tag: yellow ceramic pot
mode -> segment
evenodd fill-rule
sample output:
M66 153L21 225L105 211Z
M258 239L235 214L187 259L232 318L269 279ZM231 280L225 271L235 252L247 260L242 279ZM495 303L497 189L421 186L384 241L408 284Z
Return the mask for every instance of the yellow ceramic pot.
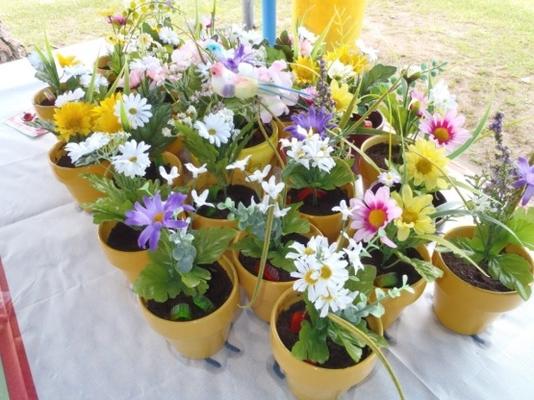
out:
M433 308L438 319L445 327L459 334L470 335L480 333L493 321L503 313L519 306L523 301L516 291L506 292L491 291L473 286L460 278L448 268L442 258L440 253L436 251L433 255L433 264L443 270L443 276L436 281ZM475 227L472 226L463 226L451 230L445 236L446 240L461 237L473 237ZM506 248L507 252L515 253L526 259L534 269L534 262L529 253L522 247L511 245Z
M237 159L243 159L250 155L251 156L246 169L251 172L257 169L260 169L271 163L275 155L275 151L278 147L278 124L274 123L271 124L272 130L272 135L270 136L268 141L264 141L254 146L242 149Z
M324 32L332 20L331 26L325 39L327 49L330 50L338 46L346 44L352 47L360 35L363 23L366 0L293 0L293 22L295 25L300 22L308 29L318 35Z
M176 166L178 170L179 176L173 180L173 186L181 186L184 182L184 175L183 166L179 158L174 154L168 151L166 151L161 154L165 165L172 167ZM160 182L162 179L160 176Z
M49 152L49 163L56 178L65 185L75 200L81 205L85 203L89 203L94 201L103 195L90 185L89 181L82 177L83 174L95 174L104 176L109 166L109 162L100 162L102 163L87 166L71 168L63 167L57 165L58 160L65 154L64 147L66 143L61 141L55 144Z
M329 239L330 243L335 242L338 238L340 233L343 226L342 216L339 212L328 215L314 215L308 214L301 212L301 216L305 218L321 232L325 236ZM352 184L348 184L342 188L350 199L354 197L354 187Z
M378 171L362 157L358 157L359 169L360 174L362 178L364 191L368 190L377 180L379 175L379 171ZM373 147L380 144L387 144L391 141L392 144L395 145L399 142L397 138L394 134L390 135L375 135L369 138L362 144L361 149L363 153L367 153L368 150Z
M130 251L123 251L110 247L107 242L111 231L116 224L116 222L105 222L99 225L98 230L99 243L108 260L112 265L121 270L132 284L134 283L141 271L145 268L149 261L148 250Z
M181 137L176 137L165 149L165 151L173 154L177 156L179 156L182 151L184 147L183 141Z
M46 93L50 93L50 89L48 87L38 91L34 96L33 101L33 105L38 116L42 119L48 121L53 122L54 118L54 115L56 108L55 106L49 106L41 105L42 102L47 98Z
M219 261L219 263L227 273L233 285L233 287L229 297L224 304L212 313L202 318L191 321L172 321L160 318L150 312L146 307L142 299L139 300L142 312L151 327L158 333L167 339L176 349L180 353L185 357L192 359L203 359L214 355L222 348L228 336L230 326L238 306L239 298L238 282L237 275L230 261L223 256Z
M269 322L271 317L272 310L275 303L283 293L292 287L294 281L282 282L276 282L264 280L258 293L254 304L252 308L256 315L264 321ZM258 277L245 268L239 260L239 253L233 250L231 254L231 259L236 270L239 278L240 285L245 289L248 299L251 299L255 288ZM305 236L309 237L322 234L317 228L310 224L310 232ZM237 242L242 237L242 233L236 240Z
M413 294L404 290L398 298L387 298L383 300L381 304L384 306L385 311L381 319L384 331L386 330L396 321L400 314L405 308L413 303L421 296L425 289L426 285L426 280L422 278L410 286L414 290ZM430 255L427 248L424 246L419 246L417 250L422 259L426 261L431 261Z
M359 363L351 367L339 369L330 369L318 367L296 359L283 343L280 338L276 329L276 322L280 313L301 299L299 295L291 290L287 290L279 299L275 305L271 317L271 341L273 354L275 359L285 373L290 390L298 400L336 400L346 391L363 380L370 374L376 363L376 354L372 354ZM379 319L368 318L370 328L380 336L384 333Z

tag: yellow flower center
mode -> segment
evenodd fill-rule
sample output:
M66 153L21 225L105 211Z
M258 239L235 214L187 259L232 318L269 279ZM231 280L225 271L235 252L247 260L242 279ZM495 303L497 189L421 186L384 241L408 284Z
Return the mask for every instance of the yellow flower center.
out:
M218 132L214 129L212 128L208 130L208 134L211 136L215 136L217 133Z
M408 224L413 223L415 223L418 219L418 214L412 211L408 210L404 210L402 216L403 223L404 222Z
M304 254L309 256L315 254L315 252L312 248L308 247L307 246L304 250Z
M380 209L375 209L370 212L368 217L368 221L373 227L378 228L379 228L383 225L386 220L387 215L386 214L384 210Z
M130 162L135 163L137 161L137 157L135 156L133 156L128 159Z
M128 112L132 115L138 114L137 113L137 109L133 107L129 109Z
M324 265L321 267L320 274L321 279L327 280L328 279L332 276L332 272L331 268L327 265Z
M450 135L448 129L441 127L435 130L433 134L437 138L440 143L446 142L450 139Z
M317 282L316 281L312 276L313 275L313 271L309 271L307 272L306 272L303 278L305 282L309 285L313 285Z
M155 214L153 218L154 222L162 222L164 218L164 216L163 212L158 212L160 213Z
M418 172L424 175L429 174L432 170L432 163L426 159L422 158L416 163L416 168Z

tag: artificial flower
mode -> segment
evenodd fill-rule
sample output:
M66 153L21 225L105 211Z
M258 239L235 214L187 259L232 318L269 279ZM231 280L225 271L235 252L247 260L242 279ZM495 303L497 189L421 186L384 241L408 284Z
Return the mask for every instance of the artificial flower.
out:
M452 109L456 109L457 105L455 96L451 94L445 81L441 80L430 90L429 97L429 101L433 106L435 111L445 113Z
M330 65L327 72L328 76L332 79L340 80L340 81L344 82L354 77L355 74L352 66L344 64L338 60L334 60Z
M91 115L92 107L90 104L83 102L70 102L65 104L61 107L56 109L54 116L54 121L59 137L63 140L68 142L71 137L77 135L86 136L91 132L93 123Z
M287 254L287 258L292 259L311 257L317 259L327 258L336 251L336 243L329 244L328 239L326 237L319 235L311 237L305 246L300 243L295 241L289 246L293 251Z
M358 294L358 292L351 292L347 289L343 288L338 288L334 289L328 289L326 293L321 295L316 299L314 303L314 307L320 312L320 318L325 318L330 311L335 312L341 311L347 308L351 304L352 304L355 298Z
M293 285L293 289L298 292L306 292L307 290L314 291L314 287L317 281L317 272L319 265L320 265L316 259L312 258L296 258L294 261L294 265L296 270L290 273L291 277L296 278L296 279Z
M291 133L295 138L302 139L304 138L299 129L303 129L309 132L316 133L323 137L327 136L327 130L332 129L336 126L332 121L333 115L324 108L313 106L308 108L305 112L296 113L291 116L292 123L293 124L286 128L286 131Z
M385 186L390 187L390 188L395 185L401 182L401 178L397 172L392 170L390 171L381 172L378 177L378 182Z
M208 140L212 144L219 148L221 145L228 143L234 132L234 127L233 120L228 118L228 111L221 110L215 113L212 113L205 116L202 121L195 121L194 127L200 136Z
M339 204L338 206L333 206L332 211L341 213L342 219L344 221L345 221L351 216L352 210L347 204L345 200L343 198Z
M245 180L250 183L255 182L260 182L264 180L268 175L271 169L271 165L269 164L263 168L263 170L259 169L254 171L253 173L248 175Z
M171 45L176 46L179 42L179 38L177 34L170 28L166 26L164 26L159 30L158 34L160 39L162 43Z
M92 112L94 119L94 126L95 130L104 132L111 133L119 132L122 128L119 118L115 114L115 106L121 98L121 93L115 93L104 99L100 101L99 105L94 107Z
M77 101L82 99L85 95L85 94L84 90L80 88L77 88L73 91L69 90L62 94L57 97L54 105L57 107L61 107L67 103Z
M411 101L409 105L409 109L416 113L417 116L422 117L425 113L427 109L428 105L428 100L423 92L416 90L412 90L410 93Z
M428 194L413 197L412 190L409 185L403 185L400 194L396 192L392 193L392 197L397 203L402 210L402 214L394 222L398 230L397 235L399 241L405 241L408 237L412 229L419 235L431 234L435 232L435 224L430 216L436 211L432 204L432 196Z
M178 171L178 167L173 165L168 174L164 166L160 166L159 169L160 176L166 181L168 185L172 185L175 179L179 177L180 175Z
M331 155L334 151L333 147L329 143L329 139L327 138L322 139L319 134L314 134L305 141L304 147L306 154L310 161L310 166L315 167L327 173L331 171L335 166L335 161Z
M416 186L424 185L427 191L443 189L447 187L447 182L443 174L449 160L444 154L445 149L437 147L433 141L423 139L419 139L413 144L408 146L408 151L405 156L405 167L409 178L412 179Z
M264 193L270 197L271 199L276 200L281 192L283 191L284 187L285 186L283 182L276 183L276 178L272 175L268 181L264 181L261 183Z
M346 44L342 46L337 46L335 50L329 51L326 55L326 59L330 66L332 62L338 61L343 64L351 66L355 74L360 74L367 70L369 66L367 57L359 52L354 50Z
M446 148L448 152L451 152L464 143L469 138L469 133L463 126L465 122L465 117L461 115L458 115L456 110L452 108L443 118L438 114L431 115L426 112L425 117L421 123L420 128L421 132L425 134L440 147L442 146Z
M109 143L111 139L110 135L100 132L96 132L91 135L85 140L78 143L72 142L65 144L65 149L71 160L74 164L83 157L92 153L100 149Z
M287 214L291 209L290 207L285 208L281 209L278 203L275 203L274 210L273 214L275 218L282 218L286 216Z
M524 187L525 189L521 199L522 206L526 206L530 200L534 195L534 165L529 165L529 161L524 157L519 157L517 164L517 179L514 185L516 188L520 188Z
M337 80L332 80L330 85L331 97L335 104L335 108L337 112L342 112L346 111L350 104L354 96L350 93L348 85L344 83L340 85Z
M159 59L153 56L146 56L130 63L130 73L129 78L130 87L133 88L137 87L146 76L153 84L158 85L162 84L166 77L166 69L162 65Z
M317 270L315 286L315 292L320 295L328 294L330 291L334 291L343 286L348 279L349 275L347 270L348 262L345 260L344 253L340 252L334 252L328 257L320 260L321 263Z
M91 84L91 82L94 82L94 87L98 89L102 87L106 88L109 84L108 80L103 76L99 74L95 74L94 79L92 74L85 74L80 77L80 83L83 87L88 88Z
M91 70L85 66L81 64L76 64L74 65L65 67L61 79L62 82L65 82L72 78L82 77L91 74Z
M209 190L205 189L202 193L198 194L196 190L194 188L191 192L191 195L194 203L197 209L198 209L204 206L211 207L215 207L214 203L207 202L207 199L209 194Z
M59 65L63 68L67 67L71 67L80 63L80 61L73 55L67 56L60 53L57 53L57 58Z
M208 170L205 164L197 168L196 166L191 163L187 163L184 165L188 171L192 174L193 179L197 179L199 175L200 175L207 172Z
M125 175L125 176L133 178L137 176L142 177L145 175L146 170L150 165L150 161L148 153L150 146L142 141L138 144L134 139L118 146L119 155L112 157L112 164L116 171Z
M226 170L233 170L238 169L236 170L244 171L249 161L252 156L250 155L249 155L244 158L240 160L238 160L226 166Z
M364 267L361 261L361 256L364 251L363 246L361 242L357 242L351 237L346 233L343 234L348 243L343 250L346 255L348 260L355 273Z
M149 121L152 116L152 112L151 111L152 105L147 103L147 99L143 97L138 93L132 93L128 95L124 95L119 99L117 101L115 105L115 115L121 119L122 110L124 111L124 115L131 128L136 129L145 125Z
M371 63L377 62L378 58L378 50L372 47L367 45L362 39L357 39L356 44L357 48L366 56Z
M315 61L310 57L305 57L299 56L295 61L292 67L292 71L294 78L296 84L303 86L313 84L317 81L319 74L319 67L316 61Z

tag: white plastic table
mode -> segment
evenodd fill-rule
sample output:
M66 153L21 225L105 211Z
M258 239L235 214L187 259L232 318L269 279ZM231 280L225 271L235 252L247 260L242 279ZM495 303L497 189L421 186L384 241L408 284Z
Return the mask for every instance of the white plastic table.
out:
M42 399L256 399L292 399L284 380L274 369L269 338L269 327L249 312L242 312L235 321L228 341L241 352L224 349L214 357L221 367L202 361L189 361L179 355L145 323L132 292L124 276L107 262L97 243L96 228L90 217L76 206L66 190L52 175L46 153L56 140L50 134L33 140L2 124L4 120L21 110L31 108L32 94L44 85L33 78L33 71L25 59L0 66L0 253L37 394ZM419 301L404 311L400 319L387 333L391 343L387 353L409 399L457 399L480 400L502 399L529 400L534 398L534 302L530 301L499 319L490 329L477 337L461 336L449 332L436 321L431 308L433 288L431 284ZM396 392L383 367L378 365L367 380L346 394L343 399L396 399ZM82 44L66 50L90 61L102 46L101 41Z

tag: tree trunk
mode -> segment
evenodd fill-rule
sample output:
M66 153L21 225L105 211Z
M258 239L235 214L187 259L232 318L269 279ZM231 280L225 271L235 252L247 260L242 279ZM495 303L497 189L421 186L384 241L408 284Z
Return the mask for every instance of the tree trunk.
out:
M23 45L17 40L11 36L3 24L0 20L0 64L6 62L18 59L26 56L26 51Z

